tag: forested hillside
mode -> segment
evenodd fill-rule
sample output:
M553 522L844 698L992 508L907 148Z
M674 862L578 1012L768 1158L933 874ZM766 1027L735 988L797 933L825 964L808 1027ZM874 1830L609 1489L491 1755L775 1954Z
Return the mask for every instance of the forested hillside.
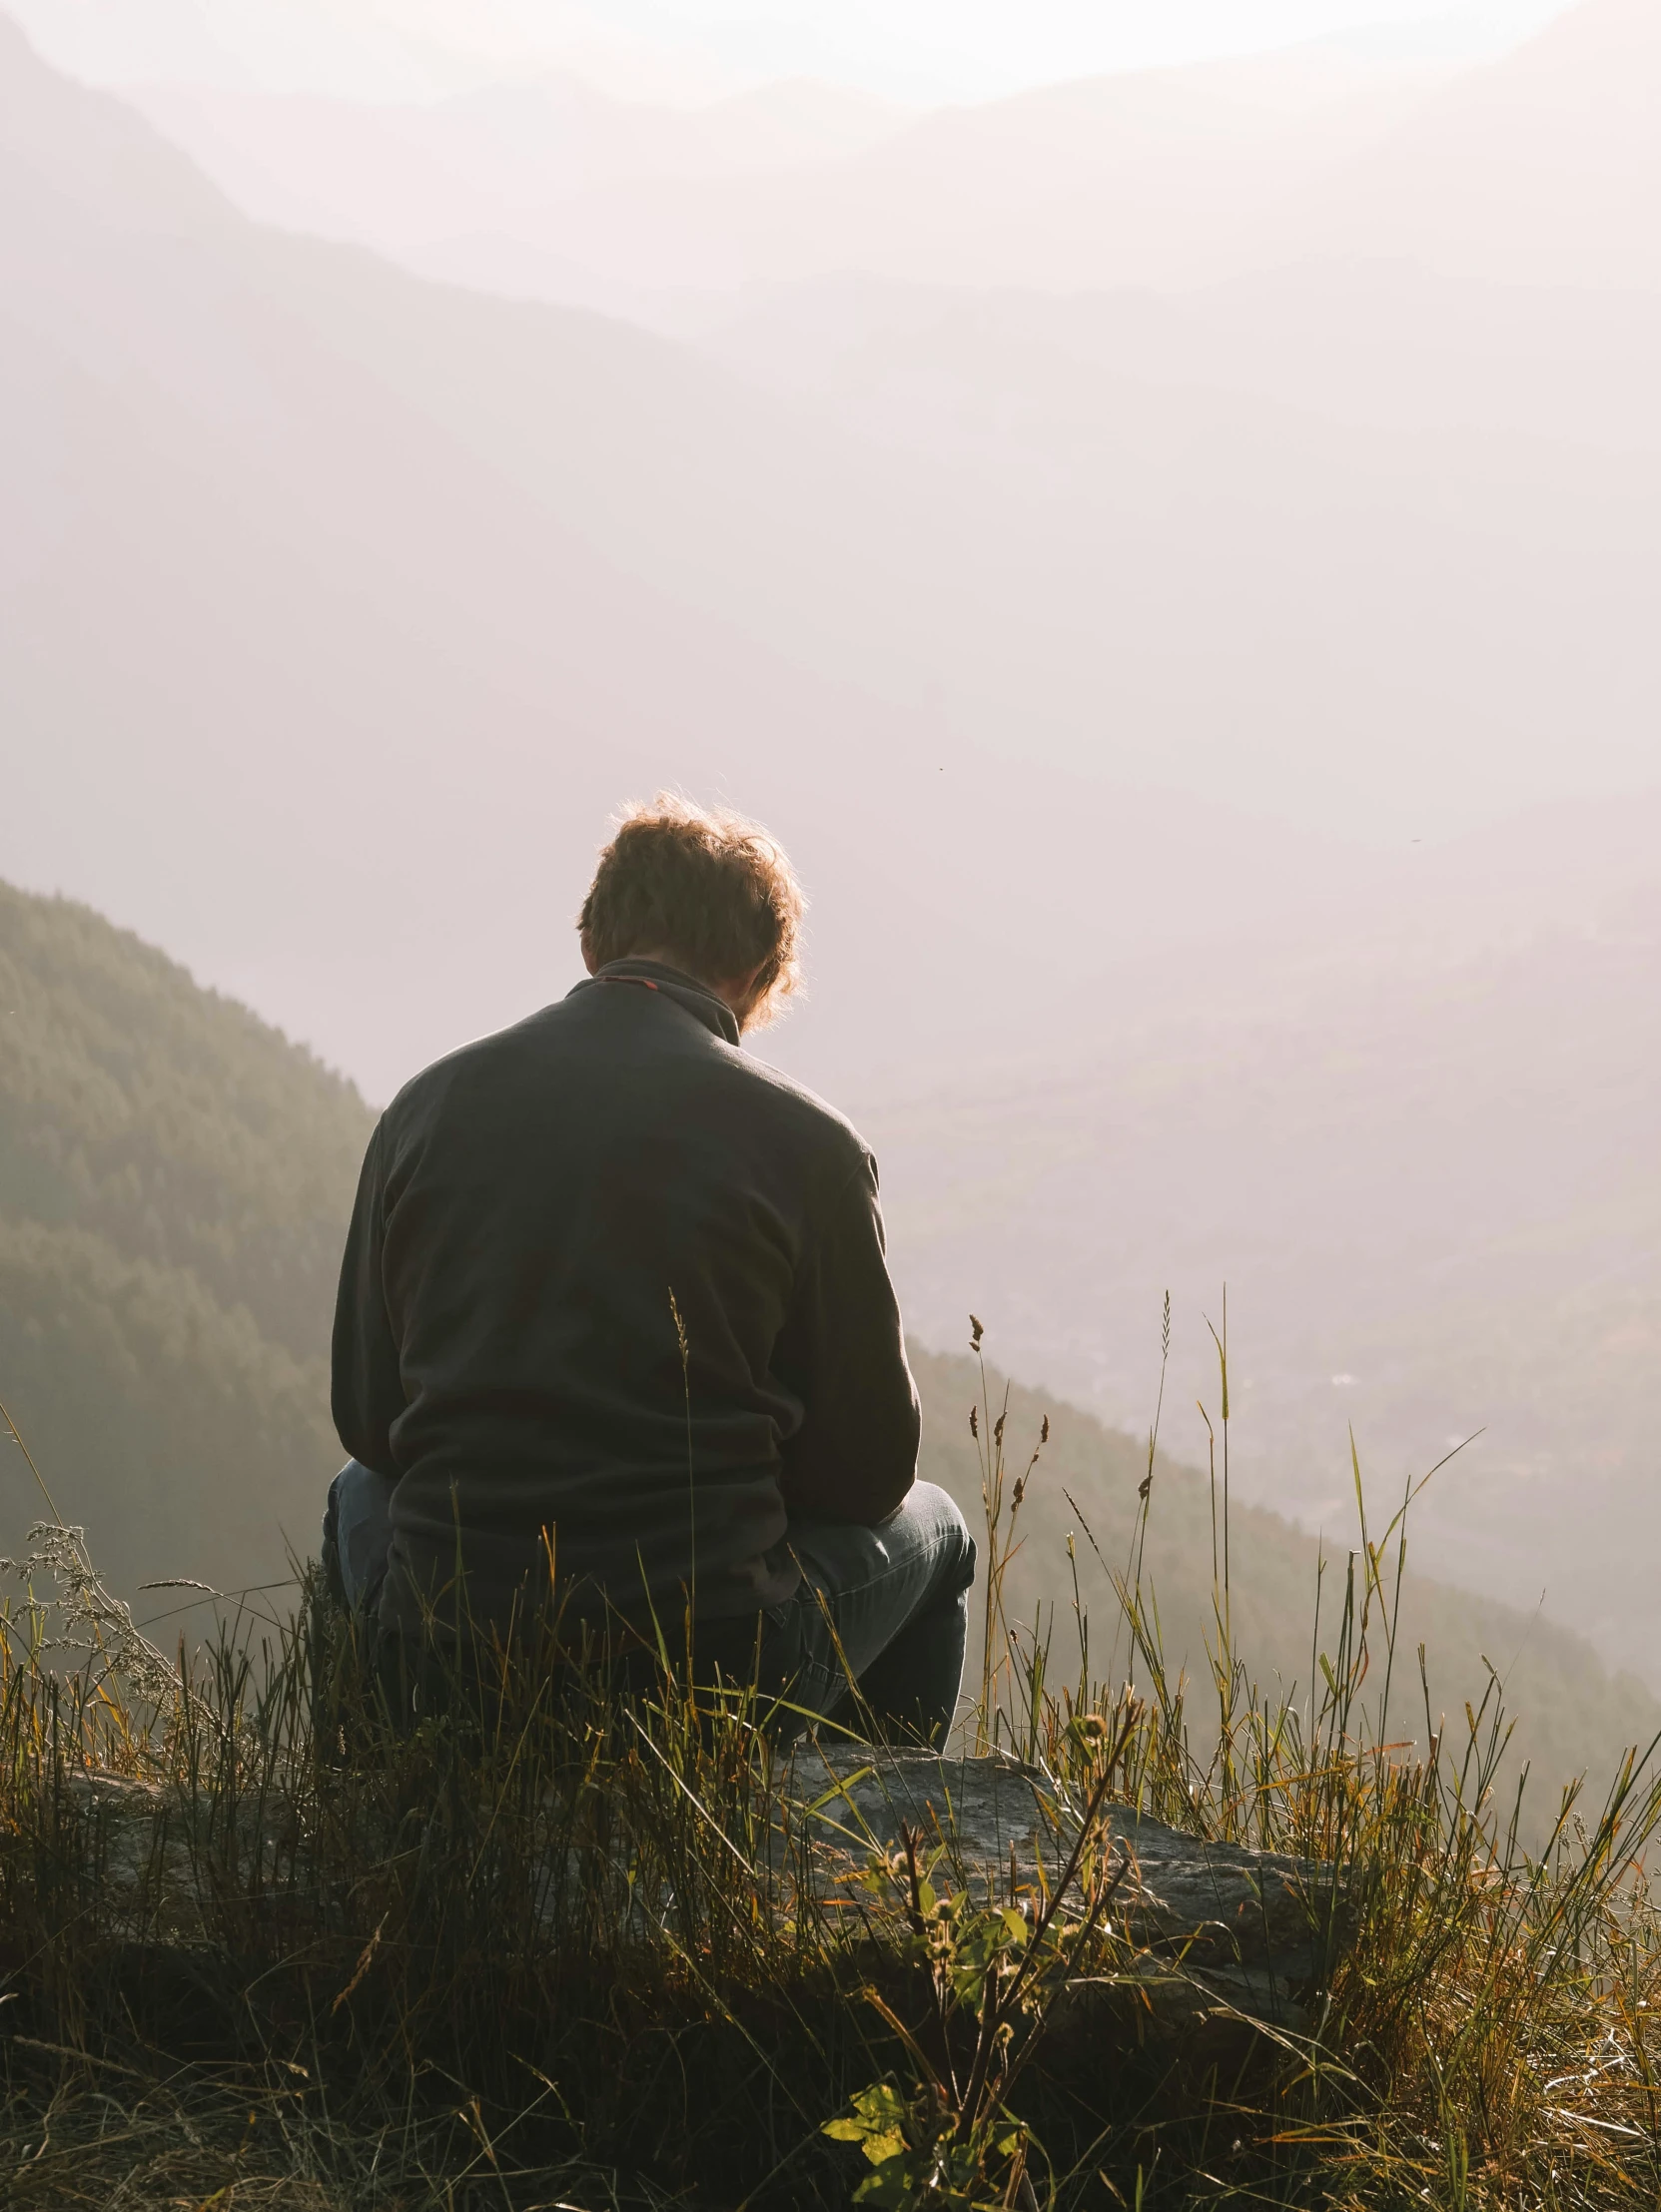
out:
M371 1111L355 1090L239 1005L197 987L183 969L82 906L0 888L0 1388L65 1519L86 1525L94 1558L125 1595L151 1580L188 1575L233 1591L283 1576L289 1549L311 1552L325 1485L341 1455L328 1416L327 1343L339 1246ZM1550 1782L1588 1765L1601 1778L1624 1747L1661 1725L1657 1703L1629 1677L1611 1681L1584 1642L1544 1621L1411 1578L1403 1606L1400 1729L1413 1736L1424 1712L1412 1647L1428 1644L1431 1703L1439 1714L1481 1696L1486 1658L1505 1676L1524 1745ZM1098 1672L1114 1657L1116 1604L1069 1493L1109 1563L1125 1562L1146 1460L1142 1447L1071 1408L1016 1391L1006 1433L1014 1470L1023 1466L1047 1410L1054 1428L1022 1508L1026 1544L1009 1579L1012 1618L1054 1605L1054 1665L1063 1676L1077 1667L1066 1537L1075 1543ZM1308 1684L1317 1547L1271 1513L1237 1508L1231 1526L1232 1613L1238 1647L1255 1674ZM1170 1652L1203 1674L1213 1601L1210 1492L1199 1473L1161 1461L1144 1555ZM969 1359L917 1352L925 1413L923 1469L979 1517L980 1461L967 1419L978 1376ZM0 1460L0 1547L12 1552L44 1507L18 1452ZM1328 1544L1322 1642L1336 1631L1344 1569L1343 1540ZM140 1600L140 1614L172 1612L180 1593Z
M354 1089L239 1006L198 988L184 970L82 907L0 889L0 1390L66 1520L85 1523L102 1567L126 1592L145 1579L188 1574L233 1589L283 1573L286 1544L311 1545L324 1483L339 1457L327 1411L327 1348L342 1221L372 1116ZM20 1458L13 1454L2 1492L6 1549L41 1507Z

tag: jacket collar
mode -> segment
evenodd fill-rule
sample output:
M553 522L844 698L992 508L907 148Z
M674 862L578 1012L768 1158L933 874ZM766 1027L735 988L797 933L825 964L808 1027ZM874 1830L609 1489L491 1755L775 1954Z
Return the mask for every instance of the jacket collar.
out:
M624 958L604 965L592 976L576 984L568 997L602 984L622 984L648 989L674 1001L715 1035L736 1048L740 1042L739 1024L731 1009L701 982L664 964L646 959Z

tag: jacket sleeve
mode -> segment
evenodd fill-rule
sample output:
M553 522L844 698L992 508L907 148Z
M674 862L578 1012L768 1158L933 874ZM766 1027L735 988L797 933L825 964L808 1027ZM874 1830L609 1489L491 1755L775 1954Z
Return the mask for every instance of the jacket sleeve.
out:
M399 1473L390 1444L390 1426L405 1409L398 1348L387 1306L383 1277L384 1199L382 1126L378 1125L366 1153L342 1266L332 1348L332 1410L337 1430L347 1453L374 1471L396 1479Z
M805 1404L804 1425L785 1447L781 1489L791 1512L872 1526L896 1510L914 1483L920 1431L919 1403L905 1353L902 1322L887 1266L875 1163L868 1154L826 1208L798 1280L791 1315L776 1352L777 1372Z

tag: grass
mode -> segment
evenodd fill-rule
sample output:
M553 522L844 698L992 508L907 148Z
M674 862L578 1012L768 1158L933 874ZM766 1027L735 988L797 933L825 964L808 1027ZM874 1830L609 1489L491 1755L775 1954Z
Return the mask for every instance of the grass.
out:
M1421 1656L1396 1651L1394 1623L1411 1497L1381 1536L1362 1531L1332 1590L1311 1591L1311 1675L1298 1691L1264 1696L1233 1646L1228 1575L1227 1349L1220 1339L1218 1574L1209 1675L1185 1681L1167 1670L1139 1535L1160 1508L1154 1444L1129 1556L1106 1561L1079 1512L1062 1619L1011 1625L1001 1599L1028 1485L1045 1479L1040 1438L1009 1479L1005 1407L977 1407L989 1531L987 1627L969 1739L1035 1765L1076 1840L1071 1880L991 1882L956 1864L949 1833L839 1870L812 1844L755 1697L662 1669L650 1693L624 1701L541 1625L448 1684L414 1727L396 1727L351 1629L309 1581L291 1617L232 1619L213 1643L170 1662L144 1642L61 1523L41 1523L0 1622L0 2204L198 2208L746 2207L918 2206L1420 2206L1525 2212L1661 2202L1661 1923L1643 1878L1661 1793L1637 1750L1600 1794L1565 1793L1543 1852L1524 1848L1518 1799L1494 1792L1509 1730L1499 1687L1449 1722L1429 1709ZM1347 1865L1353 1923L1308 1997L1308 2032L1247 2030L1173 2047L1152 2032L1138 1952L1102 1843L1120 1803L1203 1835Z

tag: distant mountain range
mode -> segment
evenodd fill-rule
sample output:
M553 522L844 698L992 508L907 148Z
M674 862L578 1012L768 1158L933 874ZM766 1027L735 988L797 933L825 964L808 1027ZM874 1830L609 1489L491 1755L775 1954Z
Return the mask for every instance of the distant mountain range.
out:
M249 225L127 108L52 76L11 36L0 38L0 414L11 522L0 550L1 702L12 760L0 858L16 879L80 890L179 948L384 1093L415 1061L539 996L605 811L625 791L659 781L730 793L786 834L820 900L817 1003L786 1048L827 1085L984 1062L967 1031L994 1004L1001 1052L1018 1059L1078 1012L1077 984L1141 958L1144 1004L1164 1001L1191 948L1229 942L1240 996L1259 936L1364 936L1419 898L1407 842L1564 788L1618 789L1653 776L1654 651L1643 613L1661 580L1661 454L1512 432L1366 426L1073 350L1062 377L1021 380L1025 342L943 347L902 376L928 439L755 382L615 322L426 286L355 253ZM892 991L895 959L931 961L928 991Z
M257 219L371 245L426 273L485 288L671 322L690 299L859 271L895 282L1036 288L1185 283L1233 272L1280 210L1422 110L1454 65L1369 63L1320 49L1063 84L985 105L913 113L786 86L689 112L606 100L562 77L475 93L430 106L374 107L166 85L135 89L142 109Z
M674 325L690 303L759 286L817 284L854 275L900 285L1063 292L1138 287L1170 292L1263 277L1303 264L1411 265L1476 286L1661 291L1654 210L1661 180L1652 121L1661 92L1661 35L1650 0L1582 0L1509 51L1482 55L1327 41L1174 68L1079 76L996 100L919 112L809 82L782 82L693 108L617 98L563 68L426 102L351 101L227 84L189 69L137 71L131 97L257 220L373 246L436 277Z
M1661 1155L1655 1142L1661 1072L1661 883L1589 926L1472 958L1311 982L1278 1012L1162 1026L1048 1068L1042 1086L1012 1078L870 1105L860 1117L885 1166L897 1268L913 1326L932 1342L952 1342L966 1308L995 1303L1002 1353L1018 1374L1130 1424L1152 1413L1161 1294L1173 1291L1176 1328L1168 1436L1190 1455L1206 1440L1197 1398L1216 1416L1221 1392L1211 1333L1229 1292L1237 1483L1307 1527L1346 1525L1352 1435L1371 1484L1389 1493L1474 1436L1426 1493L1417 1518L1420 1565L1523 1606L1536 1601L1593 1637L1606 1656L1660 1685L1652 1564L1661 1553L1661 1485L1651 1395L1661 1359Z
M0 1390L63 1517L86 1527L92 1557L163 1644L202 1633L211 1609L187 1577L282 1617L292 1558L313 1556L324 1490L341 1454L327 1418L327 1344L339 1248L371 1115L353 1089L232 1001L201 991L181 968L80 905L25 896L0 884ZM1535 1831L1561 1780L1587 1769L1601 1790L1624 1748L1661 1730L1661 1705L1630 1678L1610 1679L1582 1641L1551 1624L1413 1577L1403 1600L1399 1734L1409 1739L1486 1688L1485 1655L1500 1672L1536 1771ZM1130 1658L1102 1561L1125 1565L1146 1452L1065 1405L1015 1393L1007 1433L1012 1472L1026 1465L1046 1409L1054 1425L1019 1524L1028 1537L1007 1586L1013 1620L1057 1606L1052 1645L1063 1676L1078 1667L1066 1538L1073 1532L1098 1675L1121 1674ZM1315 1621L1316 1547L1272 1514L1237 1507L1230 1534L1236 1646L1263 1682L1306 1683ZM1204 1676L1214 1594L1210 1492L1199 1474L1161 1460L1145 1555L1171 1661ZM966 1421L978 1376L967 1358L918 1354L926 1423L921 1472L951 1488L975 1523L980 1517L980 1463ZM51 1515L9 1437L0 1449L0 1548L15 1557L29 1522ZM1339 1616L1348 1530L1329 1545L1321 1614L1329 1644ZM1429 1644L1430 1721L1411 1652ZM1390 1509L1374 1496L1375 1530Z
M1205 1388L1203 1319L1228 1279L1242 1367L1241 1463L1253 1494L1315 1518L1342 1492L1345 1412L1387 1481L1485 1425L1424 1525L1449 1578L1549 1606L1621 1662L1652 1669L1653 1453L1642 1428L1655 1355L1654 929L1661 487L1654 295L1470 282L1455 269L1307 263L1196 294L1033 297L846 276L700 307L682 342L590 314L427 284L366 252L256 226L131 108L61 78L0 30L1 866L14 881L90 898L385 1096L419 1062L556 994L575 973L571 916L610 806L663 782L734 800L775 824L813 891L812 1000L766 1049L860 1114L881 1150L899 1268L924 1338L954 1344L969 1303L993 1319L1011 1365L1128 1424L1146 1416L1151 1315L1177 1291L1182 1396ZM1438 97L1479 102L1488 143L1586 150L1609 110L1607 170L1563 168L1565 223L1614 177L1647 208L1649 144L1621 120L1647 97L1647 16L1594 0L1534 48Z

